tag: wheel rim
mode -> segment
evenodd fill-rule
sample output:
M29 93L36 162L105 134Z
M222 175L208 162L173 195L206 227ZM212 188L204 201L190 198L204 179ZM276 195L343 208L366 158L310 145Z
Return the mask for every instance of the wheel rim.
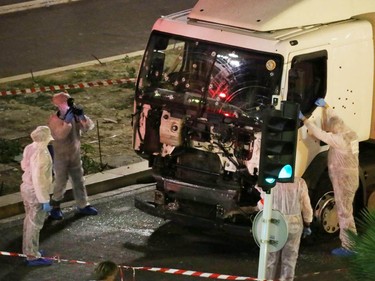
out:
M334 198L334 194L332 191L325 193L318 201L315 207L315 217L316 217L319 224L324 231L331 234L336 233L339 229L339 223L337 213L336 206Z

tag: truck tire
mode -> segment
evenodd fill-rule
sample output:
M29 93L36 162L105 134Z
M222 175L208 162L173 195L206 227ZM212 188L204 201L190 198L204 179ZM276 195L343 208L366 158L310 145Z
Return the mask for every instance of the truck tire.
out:
M311 202L314 212L313 228L317 234L338 235L339 231L339 224L336 207L332 185L328 175L328 171L325 171L320 177L316 186L311 195Z

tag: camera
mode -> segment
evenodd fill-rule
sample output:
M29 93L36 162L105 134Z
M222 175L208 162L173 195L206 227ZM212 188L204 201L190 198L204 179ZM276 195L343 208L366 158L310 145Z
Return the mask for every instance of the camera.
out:
M71 108L73 108L75 106L74 101L74 99L72 98L68 98L67 101L67 105Z
M72 98L68 98L67 103L67 104L72 112L73 112L73 114L78 116L83 115L83 107L79 105L77 105L74 103L74 99Z

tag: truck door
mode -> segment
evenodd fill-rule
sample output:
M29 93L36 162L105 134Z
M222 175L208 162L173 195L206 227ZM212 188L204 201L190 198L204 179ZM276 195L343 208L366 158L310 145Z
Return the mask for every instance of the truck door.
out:
M317 98L324 98L326 93L327 85L327 51L324 50L320 51L315 51L310 53L298 54L291 53L289 60L291 63L288 75L288 85L287 100L299 103L302 113L306 116L310 116L312 112L316 107L314 103Z

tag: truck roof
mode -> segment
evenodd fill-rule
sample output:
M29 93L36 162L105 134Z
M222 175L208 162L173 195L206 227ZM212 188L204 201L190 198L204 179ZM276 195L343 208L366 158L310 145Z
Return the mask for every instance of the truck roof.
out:
M269 31L320 24L345 20L361 15L375 12L375 0L275 0L199 0L190 13L188 17L190 20L208 22L234 27L265 32Z

